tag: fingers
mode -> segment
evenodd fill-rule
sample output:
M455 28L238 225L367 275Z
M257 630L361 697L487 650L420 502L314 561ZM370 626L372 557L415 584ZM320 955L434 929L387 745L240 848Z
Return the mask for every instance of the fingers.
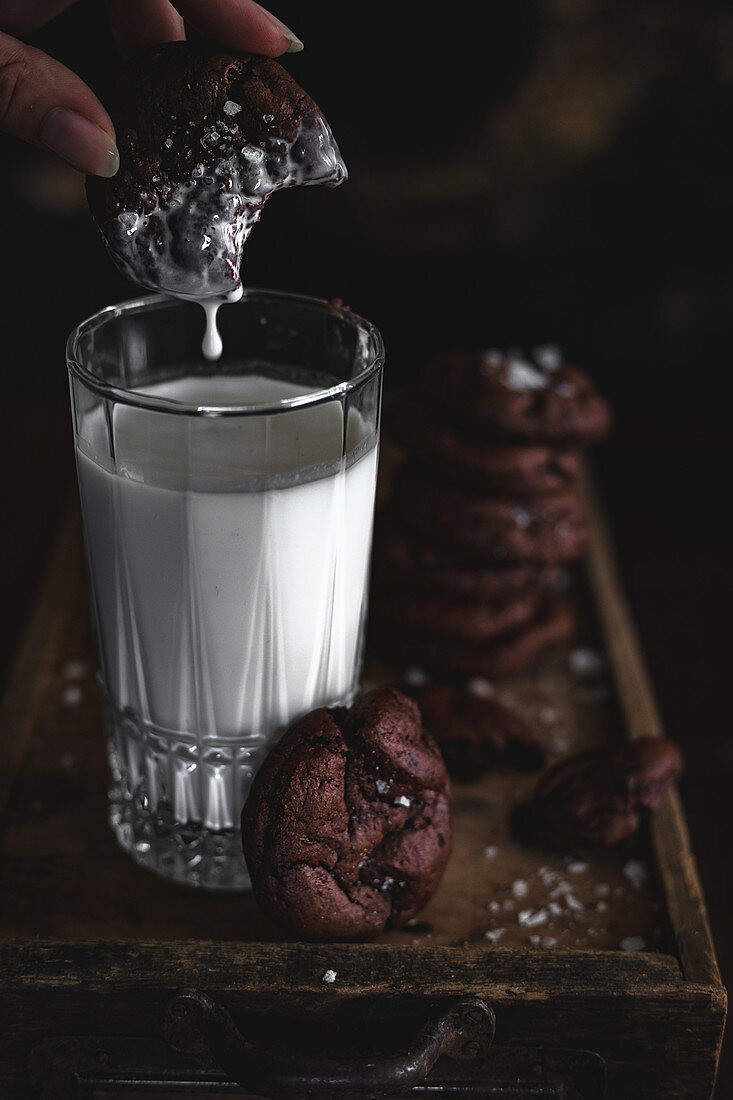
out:
M168 0L107 0L107 10L111 28L121 54L125 57L129 57L151 46L166 42L184 40L186 36L183 18Z
M303 44L292 31L267 10L253 0L174 0L175 6L184 18L199 32L230 50L251 52L273 57L289 52L298 52L303 49Z
M0 130L53 152L81 171L102 176L113 176L117 170L119 163L112 122L99 101L81 79L64 66L36 49L0 32Z

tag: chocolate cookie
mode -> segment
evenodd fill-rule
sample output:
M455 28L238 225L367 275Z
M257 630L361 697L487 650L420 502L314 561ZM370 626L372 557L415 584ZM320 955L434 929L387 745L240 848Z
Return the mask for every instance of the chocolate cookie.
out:
M475 677L502 679L522 675L534 668L572 638L575 628L574 618L565 604L555 597L547 596L535 617L521 628L481 644L470 643L447 636L432 638L402 629L398 621L370 624L370 647L374 653L399 666L415 665L440 678L454 678L463 680Z
M641 740L616 748L593 750L560 761L542 776L530 802L516 810L512 826L520 838L543 847L569 849L581 845L613 846L633 835L639 827L643 810L657 810L668 790L683 768L682 754L673 742L655 738Z
M376 518L372 562L372 574L375 589L380 592L409 590L446 596L458 600L496 601L532 589L543 589L551 585L558 575L558 566L546 563L536 562L482 564L468 555L457 553L428 541L423 536L409 530L391 512L382 512Z
M448 635L453 638L480 643L520 627L533 618L542 598L542 590L528 589L523 592L505 596L493 601L457 600L452 597L422 592L375 592L371 601L370 612L374 620L399 621L403 629L438 637Z
M539 443L523 444L495 442L449 420L434 399L412 397L394 403L385 415L385 429L392 437L439 474L454 476L465 484L482 489L509 495L540 495L571 487L579 477L581 463L580 452L576 449L554 447Z
M429 683L421 686L407 686L402 689L417 702L421 712L423 723L438 743L450 775L465 781L475 779L484 771L503 767L535 771L543 766L544 754L532 730L520 716L493 699L480 697L468 690L445 683Z
M134 58L122 69L105 101L116 128L121 168L113 178L87 177L88 203L116 264L123 273L144 286L185 297L202 297L228 293L238 287L242 246L267 197L277 189L300 184L341 182L347 174L330 129L316 104L275 60L251 55L231 56L184 41L157 46Z
M352 708L318 709L292 725L258 772L242 815L243 849L257 900L266 913L297 936L314 940L369 940L389 928L402 926L427 903L439 884L451 850L450 785L442 757L433 739L423 728L417 705L394 688L375 690L359 697Z
M514 354L477 350L450 354L436 361L428 370L432 387L459 420L477 429L500 433L510 439L532 440L583 446L600 441L607 435L611 425L610 408L583 372L560 361L560 357L546 354L551 349L544 349L531 361Z
M411 462L400 468L394 478L391 505L407 525L429 539L449 546L453 549L486 560L511 562L522 561L560 562L572 560L580 556L586 544L587 532L579 496L575 490L566 490L545 496L516 499L482 493L439 478L420 464Z

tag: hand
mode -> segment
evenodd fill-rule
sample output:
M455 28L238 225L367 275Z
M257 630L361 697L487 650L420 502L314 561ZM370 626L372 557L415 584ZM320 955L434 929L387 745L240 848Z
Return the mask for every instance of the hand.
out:
M0 0L0 130L53 152L82 172L109 177L116 173L119 163L113 124L99 100L84 82L61 63L12 36L36 29L71 4L74 0ZM233 51L248 51L272 57L302 49L302 43L274 16L251 0L106 0L114 36L124 56L154 44L185 39L184 18L198 31Z

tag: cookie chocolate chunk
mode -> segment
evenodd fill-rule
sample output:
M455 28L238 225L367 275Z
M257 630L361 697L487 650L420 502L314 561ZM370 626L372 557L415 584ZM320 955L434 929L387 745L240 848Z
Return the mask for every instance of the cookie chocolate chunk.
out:
M87 194L90 207L115 262L124 274L146 287L181 296L200 297L224 294L238 288L243 241L259 216L265 200L274 190L299 184L322 183L336 186L347 174L330 129L316 104L275 60L252 55L232 56L183 41L158 46L132 59L119 74L106 102L116 129L121 168L113 178L87 177Z
M317 709L292 725L257 774L242 816L243 847L256 898L265 912L297 936L313 940L365 940L405 923L425 905L438 886L451 851L450 786L442 757L432 737L424 730L416 703L396 690L385 687L360 696L352 708Z
M477 429L500 433L509 439L544 441L582 447L600 441L607 436L611 423L610 409L585 373L546 354L536 354L533 361L497 351L474 351L453 353L435 362L428 371L435 391L442 394L455 417Z

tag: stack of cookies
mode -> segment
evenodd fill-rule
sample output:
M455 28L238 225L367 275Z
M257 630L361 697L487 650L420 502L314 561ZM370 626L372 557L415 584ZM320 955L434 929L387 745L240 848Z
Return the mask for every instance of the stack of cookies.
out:
M573 614L555 590L562 567L582 556L587 536L578 485L583 450L607 436L611 421L610 409L583 372L564 363L557 347L540 347L527 358L515 352L482 351L454 353L432 364L424 389L394 403L385 415L385 432L400 444L407 455L396 470L388 506L376 517L370 640L374 652L401 665L415 665L438 676L500 678L522 674L573 635Z

